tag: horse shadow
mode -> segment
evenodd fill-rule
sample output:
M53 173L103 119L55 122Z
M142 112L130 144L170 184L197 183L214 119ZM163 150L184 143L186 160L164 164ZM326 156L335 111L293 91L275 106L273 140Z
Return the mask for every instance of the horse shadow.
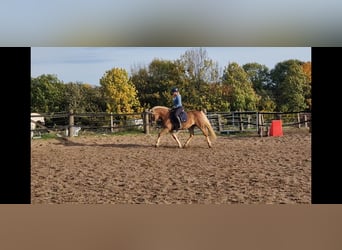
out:
M130 143L121 144L111 143L102 144L94 143L88 144L90 143L82 143L69 140L68 138L63 137L61 138L54 138L59 142L54 144L59 145L61 145L69 147L75 146L79 146L83 147L88 146L109 147L116 148L142 148L142 147L146 148L147 145L138 144Z
M103 144L93 143L82 143L69 140L68 138L63 137L61 138L54 138L59 142L53 143L56 145L62 145L68 147L76 147L74 146L83 147L87 147L92 146L96 147L119 148L149 148L147 147L155 148L161 150L166 149L164 150L173 149L179 149L179 147L175 145L164 145L157 148L156 148L154 144L144 144L124 143L125 144L119 143L107 143ZM193 147L183 148L179 150L191 148L193 149L196 148L201 148L201 146L191 146Z

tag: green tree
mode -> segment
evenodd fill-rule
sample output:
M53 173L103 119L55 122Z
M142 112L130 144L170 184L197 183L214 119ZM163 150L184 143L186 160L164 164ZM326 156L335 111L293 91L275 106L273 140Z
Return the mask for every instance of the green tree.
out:
M70 82L70 83L65 84L65 94L64 94L66 106L68 107L68 110L72 110L71 109L75 112L84 112L85 110L84 105L84 101L83 84L81 83L74 83Z
M184 84L183 74L182 69L178 63L174 61L166 60L155 59L149 64L148 69L144 68L135 71L132 76L131 79L139 94L138 94L140 102L144 107L150 107L158 105L168 106L172 106L172 100L170 95L170 91L172 87L177 86L181 89L183 88Z
M58 112L65 111L66 109L64 95L64 88L65 86L63 82L58 79L56 75L48 74L46 75L44 74L35 78L31 78L31 112L39 112L43 113Z
M255 92L251 81L248 75L243 68L238 65L238 64L234 62L225 67L222 79L222 83L230 87L231 91L229 95L228 100L233 111L238 111L243 110L252 111L257 110L257 104L260 98Z
M106 100L107 106L107 111L117 113L119 114L124 113L128 113L139 112L142 110L139 101L137 97L137 91L135 87L129 78L126 70L119 68L113 68L113 69L106 71L104 75L100 80L100 85L102 86Z
M65 90L64 97L65 106L68 107L68 110L72 109L75 112L81 113L84 112L105 112L106 108L106 104L104 100L104 96L100 87L96 86L93 87L92 85L79 82L75 83L71 82L66 84L64 90Z
M306 75L307 81L305 85L303 90L304 90L305 101L307 105L307 106L311 111L312 103L311 89L312 79L312 69L311 62L305 62L304 64L303 62L302 68L305 75Z
M264 65L263 65L256 63L248 63L242 66L245 71L248 75L253 85L253 88L258 96L261 96L257 105L257 109L260 111L273 111L276 107L276 105L272 99L272 93L270 89L267 87L269 86L271 81L270 72L268 68Z
M277 111L286 112L290 112L301 111L309 108L308 104L305 100L310 96L311 96L308 82L309 80L306 74L303 69L303 62L296 60L289 60L282 62L278 63L272 71L271 69L272 88L274 99L277 105Z
M137 96L142 106L146 108L149 108L152 101L153 105L157 102L154 100L158 98L154 98L153 94L155 91L151 85L150 87L149 81L150 83L149 79L148 70L145 68L141 68L136 70L136 71L132 73L131 80L137 91Z
M207 94L205 99L205 103L203 105L206 109L206 110L210 112L211 111L226 112L230 110L229 96L231 90L230 86L224 85L220 83L213 83L207 86Z
M83 84L82 87L83 87L83 91L82 92L84 96L84 108L85 112L105 112L106 110L106 104L104 96L104 92L101 86L93 86L89 84Z

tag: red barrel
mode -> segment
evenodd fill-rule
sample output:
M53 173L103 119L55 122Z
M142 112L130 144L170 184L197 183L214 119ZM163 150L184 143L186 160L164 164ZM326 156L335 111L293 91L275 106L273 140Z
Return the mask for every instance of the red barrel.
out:
M270 131L269 135L272 136L283 136L282 121L283 120L272 120L271 126L270 127Z

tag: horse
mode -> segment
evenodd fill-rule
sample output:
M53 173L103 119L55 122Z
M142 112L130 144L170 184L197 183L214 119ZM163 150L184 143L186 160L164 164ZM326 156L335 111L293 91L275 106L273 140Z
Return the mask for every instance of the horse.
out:
M212 147L212 143L210 137L212 140L216 139L216 135L207 117L203 111L187 111L187 120L184 122L182 122L180 130L188 129L190 135L183 147L177 136L177 132L173 132L173 126L171 118L171 109L167 107L163 106L155 106L149 110L152 117L152 122L156 121L160 119L162 123L163 127L161 131L159 132L156 143L155 142L155 147L159 147L161 137L165 134L169 132L178 144L179 148L186 148L194 136L194 131L195 127L198 127L206 138L207 143L210 149Z
M38 123L38 125L40 124L44 125L45 124L45 120L43 116L40 115L42 114L36 113L31 113L31 139L32 139L34 135L34 131L36 128Z

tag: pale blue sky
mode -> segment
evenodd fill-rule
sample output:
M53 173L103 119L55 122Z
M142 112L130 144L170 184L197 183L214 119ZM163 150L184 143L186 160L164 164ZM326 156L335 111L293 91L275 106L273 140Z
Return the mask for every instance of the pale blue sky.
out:
M52 74L57 75L58 79L65 83L72 82L76 82L89 83L93 85L99 85L99 79L104 75L106 71L115 68L125 68L129 74L132 68L141 68L149 65L154 59L171 60L179 59L186 51L197 47L31 47L31 76L36 77L45 74ZM291 59L297 59L305 62L311 60L311 47L202 47L207 53L207 57L218 63L221 70L231 62L235 62L241 65L254 62L265 65L271 70L277 63Z
M310 47L315 46L340 46L342 39L341 27L342 19L342 0L317 0L313 1L305 0L300 1L294 0L281 1L267 0L175 0L171 1L167 0L74 0L70 1L64 0L49 1L37 0L0 0L0 45L5 46L151 46L302 46Z

